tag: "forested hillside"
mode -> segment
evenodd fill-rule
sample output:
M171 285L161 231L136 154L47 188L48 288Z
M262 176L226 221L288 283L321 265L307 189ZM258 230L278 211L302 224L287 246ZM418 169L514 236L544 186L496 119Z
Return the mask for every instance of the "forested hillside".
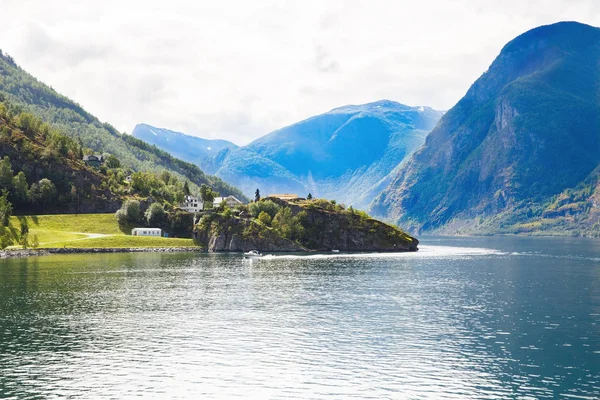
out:
M120 133L108 123L102 123L76 103L39 81L19 67L11 57L0 52L0 101L8 101L15 112L27 112L37 116L65 135L75 140L81 147L89 148L98 153L109 153L119 159L123 166L138 171L155 172L168 171L176 177L189 180L194 188L206 183L222 195L234 195L240 198L244 197L240 191L216 177L207 175L195 165L176 159L168 153L129 135Z
M11 214L82 213L113 212L120 207L123 200L129 198L158 203L167 210L171 210L178 205L189 192L189 185L167 171L156 174L148 172L133 172L129 167L123 167L119 159L112 155L105 154L105 163L97 167L88 166L81 158L92 150L84 147L75 140L66 136L30 113L22 112L8 103L0 103L0 215L5 216Z

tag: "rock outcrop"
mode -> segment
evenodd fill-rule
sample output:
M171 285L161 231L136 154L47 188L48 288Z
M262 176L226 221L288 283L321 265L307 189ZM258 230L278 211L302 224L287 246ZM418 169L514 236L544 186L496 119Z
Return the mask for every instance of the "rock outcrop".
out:
M326 200L289 202L271 198L267 200L277 204L280 210L289 209L289 219L297 225L293 234L277 225L277 218L273 218L273 224L266 224L251 217L243 218L238 215L206 214L195 227L195 242L211 251L219 252L226 251L236 252L254 250L273 252L285 252L330 251L334 249L342 251L373 252L392 252L417 251L419 242L398 228L368 217L365 213L345 209Z

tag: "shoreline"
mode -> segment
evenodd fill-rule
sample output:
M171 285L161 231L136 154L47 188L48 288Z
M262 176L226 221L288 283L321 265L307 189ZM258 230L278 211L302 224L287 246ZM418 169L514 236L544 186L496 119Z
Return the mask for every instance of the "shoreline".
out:
M206 250L200 247L146 247L130 248L124 247L126 248L55 248L33 249L5 250L0 251L0 259L18 258L40 256L44 256L56 254L93 254L128 253L160 253L183 252L205 252Z
M227 254L242 253L242 251L210 251L201 247L164 247L128 248L54 248L32 249L0 250L0 260L14 258L20 258L42 256L47 256L57 254L100 254L123 253L162 253L193 252L219 254ZM345 251L341 254L364 253L376 252L381 253L397 253L418 252L418 248L416 251L401 251L379 250L367 250ZM270 253L296 254L329 254L329 251L310 250L306 251L295 252L285 251L267 251Z

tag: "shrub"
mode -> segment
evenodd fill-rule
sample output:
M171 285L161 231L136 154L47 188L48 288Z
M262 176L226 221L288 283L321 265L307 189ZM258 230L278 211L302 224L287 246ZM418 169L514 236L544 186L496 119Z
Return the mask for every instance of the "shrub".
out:
M267 212L263 211L258 215L258 221L260 221L263 225L270 226L272 222L272 218L271 217Z
M250 213L253 217L257 217L261 212L266 212L272 219L278 213L281 207L272 201L270 200L263 200L249 204L248 209Z
M120 227L124 228L130 223L137 223L140 219L140 205L139 201L135 200L126 200L123 204L121 208L116 212L116 217Z
M145 213L146 220L150 226L162 226L166 219L166 215L164 207L158 203L152 203Z

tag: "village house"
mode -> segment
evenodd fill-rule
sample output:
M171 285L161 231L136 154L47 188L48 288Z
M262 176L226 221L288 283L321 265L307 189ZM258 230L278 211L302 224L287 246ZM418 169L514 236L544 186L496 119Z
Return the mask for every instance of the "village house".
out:
M162 230L159 228L133 228L131 234L133 236L144 236L161 237L162 235Z
M241 205L245 204L234 196L228 196L226 197L217 197L214 199L213 206L214 207L216 208L220 206L224 200L229 208L233 208L240 205Z
M88 165L94 167L99 167L104 163L104 159L102 155L97 155L91 154L93 155L86 155L83 157L83 161Z
M268 197L276 198L287 201L297 199L299 199L299 196L296 194L269 194Z
M188 212L195 213L203 210L203 204L202 200L195 196L187 195L185 198L184 202L179 205L179 208L183 210Z

